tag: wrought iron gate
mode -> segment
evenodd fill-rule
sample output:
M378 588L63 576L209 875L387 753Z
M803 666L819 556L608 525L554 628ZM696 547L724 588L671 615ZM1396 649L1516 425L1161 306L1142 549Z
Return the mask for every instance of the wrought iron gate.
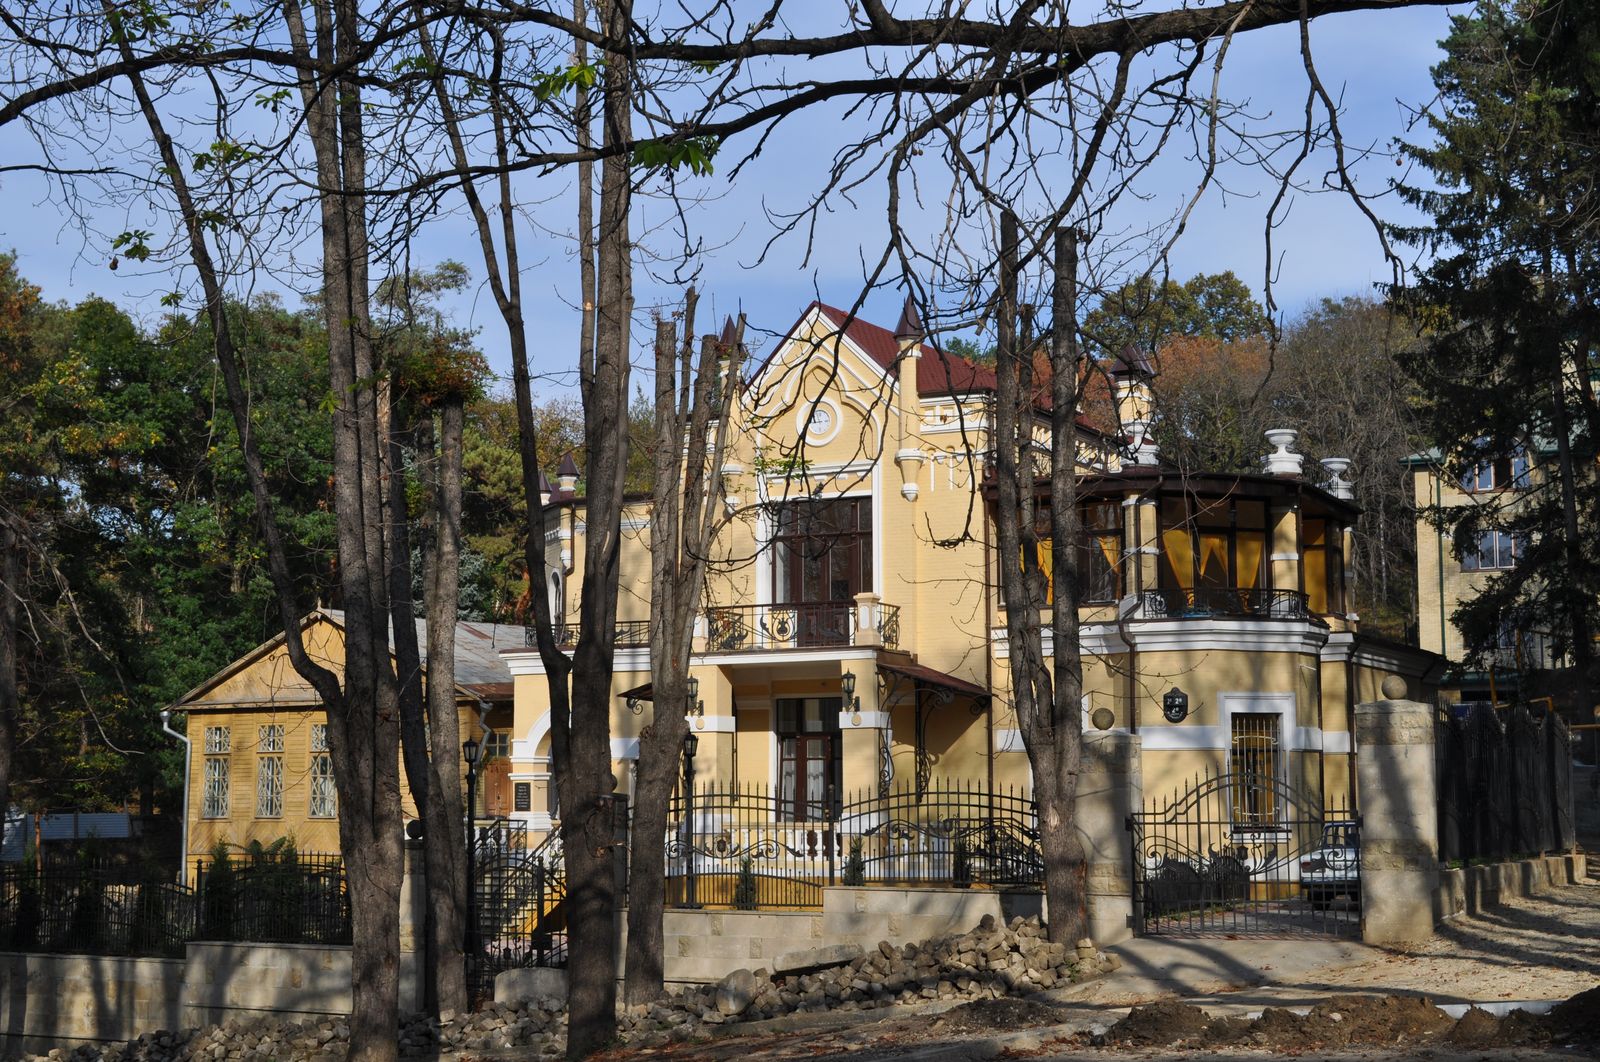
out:
M1344 936L1358 933L1361 907L1359 814L1343 806L1324 807L1321 800L1268 774L1240 771L1203 776L1186 792L1150 802L1143 811L1130 816L1135 931L1141 935L1228 936Z
M493 998L495 976L504 970L533 966L565 966L566 957L565 875L559 836L553 833L533 851L505 841L499 833L479 827L475 833L475 864L472 882L474 935L469 939L466 957L468 989L475 1002Z

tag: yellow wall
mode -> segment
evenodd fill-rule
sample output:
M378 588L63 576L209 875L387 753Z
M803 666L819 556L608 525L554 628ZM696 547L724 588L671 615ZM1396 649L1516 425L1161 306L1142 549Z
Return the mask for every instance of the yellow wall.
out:
M283 645L277 643L247 656L173 707L187 714L186 733L190 740L188 862L209 853L219 841L234 847L292 838L301 852L339 853L338 819L309 816L312 726L326 720L315 694L293 669ZM303 631L309 656L341 674L344 656L342 628L319 615ZM260 760L265 756L281 757L283 764L281 815L269 818L256 816ZM229 813L224 819L203 816L206 760L224 758L229 764ZM471 737L482 741L477 698L462 697L458 702L459 743ZM485 762L480 804L509 799L497 778L504 766ZM228 727L231 750L221 758L206 754L206 727ZM283 726L283 752L260 752L260 727ZM486 718L492 729L510 733L515 723L509 706L492 708ZM401 768L400 802L407 820L417 815Z
M1009 664L993 638L1005 621L994 586L995 537L980 490L989 441L988 399L916 395L909 361L890 373L832 333L832 324L814 314L777 352L734 405L719 511L728 515L715 542L705 595L707 606L765 604L775 600L770 552L762 550L763 505L788 499L870 496L873 508L873 592L900 611L899 654L884 650L881 659L913 661L995 692L992 712L974 714L965 698L933 710L925 732L932 778L1026 786L1030 775L1009 704ZM1354 630L1347 616L1328 616L1320 622L1264 621L1277 630L1303 630L1306 644L1294 652L1204 649L1085 656L1087 708L1110 707L1116 728L1161 729L1160 697L1175 684L1190 693L1192 715L1184 727L1222 727L1218 701L1225 693L1278 692L1294 697L1296 728L1348 733L1346 664L1325 664L1318 651L1329 635ZM782 696L836 696L842 671L855 672L864 712L878 711L870 651L806 649L761 654L721 652L700 640L691 666L707 708L696 773L704 783L773 784L773 701ZM515 732L523 745L513 773L535 783L534 812L544 809L549 693L535 652L506 654L517 676ZM648 505L636 501L624 515L620 616L626 620L649 615ZM577 588L583 576L582 503L551 507L547 557L563 569L565 622L577 623ZM1124 507L1126 592L1156 585L1156 531L1154 503L1130 490ZM1225 764L1226 740L1213 748L1146 752L1146 786L1153 790ZM1298 586L1299 521L1288 495L1272 516L1275 587ZM878 730L845 727L841 734L847 791L876 782ZM896 783L916 778L915 713L908 700L888 703ZM1293 756L1297 777L1342 793L1348 785L1348 755L1307 751ZM647 652L619 649L613 695L649 681ZM614 695L611 723L615 747L622 751L659 706L633 716ZM1084 466L1116 471L1116 454L1087 432L1079 440L1079 457ZM1115 627L1116 608L1085 609L1082 621ZM1375 697L1381 672L1358 675L1357 698ZM827 430L809 435L815 408L826 413ZM627 792L628 762L614 761L620 789ZM1210 621L1189 619L1187 630L1202 638ZM1048 443L1048 425L1040 421L1034 433Z

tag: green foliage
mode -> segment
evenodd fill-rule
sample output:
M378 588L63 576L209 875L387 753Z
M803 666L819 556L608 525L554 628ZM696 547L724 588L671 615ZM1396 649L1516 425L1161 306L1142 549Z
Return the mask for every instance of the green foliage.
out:
M1151 276L1142 276L1105 295L1097 307L1084 316L1081 327L1093 353L1105 358L1116 357L1128 346L1153 357L1172 337L1194 337L1236 342L1266 336L1271 324L1248 288L1234 273L1225 272L1218 274L1199 274L1180 284L1169 279L1159 283Z
M1403 153L1432 183L1398 183L1401 198L1428 216L1424 225L1395 228L1396 235L1434 257L1413 288L1396 294L1432 331L1404 365L1421 390L1420 414L1449 475L1525 451L1539 467L1524 489L1482 497L1478 506L1432 509L1432 517L1451 534L1458 556L1490 534L1508 533L1523 544L1514 568L1484 580L1480 594L1452 617L1472 647L1488 652L1511 630L1548 631L1557 650L1590 655L1590 639L1600 623L1600 490L1593 469L1600 450L1600 411L1593 386L1600 371L1593 308L1600 293L1600 245L1592 238L1593 190L1600 178L1600 21L1595 3L1485 4L1453 19L1443 61L1432 71L1440 101L1428 114L1431 143L1401 145Z
M864 840L860 837L853 837L850 842L847 859L842 871L841 878L842 884L849 886L859 886L865 884Z
M599 73L604 64L598 61L590 64L577 64L560 70L537 76L532 85L535 96L542 102L547 102L575 88L591 89L598 81Z
M713 161L721 143L712 135L677 139L655 140L642 141L635 146L632 161L634 166L646 169L661 169L674 170L686 168L695 176L710 176L713 171Z
M757 910L759 898L759 881L754 868L753 858L744 855L740 862L732 898L732 905L737 910Z

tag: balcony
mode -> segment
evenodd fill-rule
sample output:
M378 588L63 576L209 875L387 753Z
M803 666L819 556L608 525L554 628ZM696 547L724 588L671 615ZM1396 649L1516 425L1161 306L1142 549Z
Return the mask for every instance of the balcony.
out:
M1306 595L1298 591L1283 589L1202 587L1152 590L1142 591L1136 618L1149 620L1162 619L1250 618L1295 620L1306 621L1311 619Z
M726 652L861 646L880 646L891 649L899 649L900 607L879 603L874 595L863 595L850 602L839 602L725 606L706 610L706 652Z
M649 620L628 620L615 623L615 647L620 648L637 648L649 645ZM557 648L569 651L576 647L579 634L579 624L555 624L554 632ZM525 643L528 648L537 648L536 628L530 626L525 628Z

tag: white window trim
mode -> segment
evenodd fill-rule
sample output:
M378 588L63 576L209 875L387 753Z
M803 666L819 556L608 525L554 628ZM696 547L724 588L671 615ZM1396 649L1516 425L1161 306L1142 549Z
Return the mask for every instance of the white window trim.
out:
M282 819L284 814L284 795L285 785L283 757L279 754L262 755L258 762L257 776L255 818L260 819ZM275 778L276 786L275 798L276 808L270 807L267 799L269 792L267 785L270 778ZM268 764L274 764L272 769L268 770Z
M1228 767L1231 771L1233 716L1240 713L1261 714L1277 714L1279 718L1279 747L1285 755L1300 751L1305 747L1297 722L1297 699L1294 693L1231 692L1218 695L1221 719L1220 730L1228 755Z
M209 756L205 758L202 776L201 818L213 820L225 820L230 817L231 803L231 762L227 756ZM220 810L207 807L207 799L212 789L212 764L220 766Z

